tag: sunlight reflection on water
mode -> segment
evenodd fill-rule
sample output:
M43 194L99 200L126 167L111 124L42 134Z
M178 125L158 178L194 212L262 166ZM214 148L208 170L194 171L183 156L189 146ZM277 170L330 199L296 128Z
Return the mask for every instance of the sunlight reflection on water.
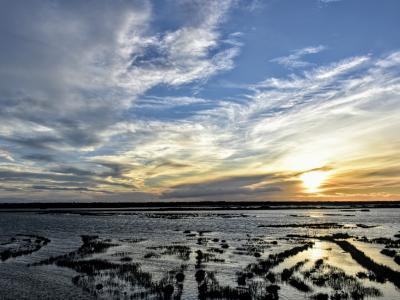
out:
M320 241L316 240L314 246L309 252L309 258L313 260L316 260L321 258L324 257L324 253L326 257L327 256L322 247L322 243Z

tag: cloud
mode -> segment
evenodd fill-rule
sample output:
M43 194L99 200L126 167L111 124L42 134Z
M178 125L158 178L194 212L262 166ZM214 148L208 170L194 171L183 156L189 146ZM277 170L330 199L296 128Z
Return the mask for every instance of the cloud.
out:
M318 0L319 2L326 3L330 3L342 1L343 0Z
M36 185L31 186L32 189L43 191L43 190L58 191L83 191L87 192L90 191L95 192L95 191L88 188L82 187L74 187L70 188L55 186ZM107 190L102 192L106 192L107 194Z
M24 154L23 159L27 160L38 161L51 162L55 160L54 156L49 154L39 153L34 153L36 154L31 154L25 155Z
M216 73L233 68L233 59L238 55L241 44L237 42L238 35L221 34L220 27L225 20L233 3L232 1L172 1L167 4L172 10L186 12L190 16L173 16L176 22L174 26L162 24L152 2L140 1L120 1L112 5L107 1L58 1L21 4L6 0L0 13L0 23L2 30L2 47L0 81L0 144L3 148L1 158L9 163L7 167L20 170L30 169L36 172L25 172L14 176L42 179L61 178L59 173L71 172L85 177L81 180L90 186L100 182L97 177L108 178L107 184L126 188L136 186L123 175L130 164L123 166L116 162L99 163L105 170L96 172L74 169L78 163L84 168L90 168L90 155L101 148L102 153L119 151L113 141L112 126L127 117L127 111L145 106L153 108L160 105L171 107L205 102L200 99L193 101L189 98L152 99L153 103L136 101L149 90L159 85L178 86L194 83L200 84Z
M27 4L23 6L13 2L6 3L1 15L4 31L4 47L0 61L2 65L0 92L0 115L3 121L0 132L5 141L45 148L49 143L66 149L77 148L85 151L99 146L107 141L101 133L118 120L137 98L148 90L160 84L177 86L203 80L216 73L233 67L233 58L238 54L239 45L224 45L218 27L231 7L231 1L180 3L170 5L184 5L193 12L192 18L184 19L176 30L167 28L159 32L154 32L151 27L154 17L151 4L146 1L121 1L110 9L108 1L88 2L69 2L55 1L52 5L46 2L36 5ZM14 17L23 21L15 25Z
M271 78L250 87L252 91L243 102L220 101L216 107L201 111L182 121L175 121L135 123L135 133L144 130L146 138L135 140L137 149L125 152L125 159L147 162L135 171L133 176L147 178L144 188L154 185L167 188L164 197L193 197L196 193L202 196L237 193L243 195L250 192L239 185L232 187L221 182L209 185L205 184L186 185L184 182L234 171L243 174L250 174L257 170L261 171L270 170L280 173L290 171L284 180L289 186L278 185L282 192L274 195L284 195L288 198L301 196L301 190L296 184L299 174L312 170L326 170L328 165L331 176L328 181L340 184L339 176L348 177L347 168L357 169L369 165L379 169L387 169L389 162L368 159L358 166L353 159L369 156L372 146L386 157L394 158L397 139L394 134L400 125L396 117L399 108L397 103L400 75L395 68L395 54L380 58L374 58L369 55L348 58L341 61L309 70L299 75L286 78ZM152 162L167 158L179 160L191 165L191 169L171 169L168 174L152 172L150 179L146 173ZM392 141L389 147L384 141L388 139ZM363 179L358 182L363 187ZM396 159L389 164L397 163Z
M269 61L274 62L275 62L287 68L291 69L308 67L313 65L312 63L308 62L303 59L304 56L312 54L316 54L324 50L326 50L326 46L318 45L320 46L312 47L308 47L300 49L295 50L288 56L284 56L275 58Z
M20 181L18 180L27 181L33 181L36 179L47 180L55 182L60 181L60 182L67 181L71 182L75 181L79 181L85 178L83 177L74 175L58 174L54 174L47 172L41 172L19 171L14 171L6 169L0 169L0 177L2 181L15 181L13 180Z
M36 173L0 174L3 179L21 186L22 182L40 186L38 180L45 181L50 188L45 190L49 197L55 193L79 191L81 199L91 199L96 191L112 191L114 200L120 195L124 198L133 191L144 193L140 199L236 199L305 199L312 196L302 192L299 175L310 170L328 170L330 175L323 186L327 197L357 197L356 190L368 189L370 194L381 189L386 183L379 180L371 187L370 179L377 177L398 162L396 155L400 142L395 134L400 126L397 116L400 79L397 56L395 52L385 57L358 56L311 69L297 75L281 78L269 78L251 86L244 101L213 100L194 97L149 97L138 100L138 107L153 112L183 106L213 104L205 107L193 107L191 113L181 118L148 118L139 114L135 120L123 119L101 132L109 142L80 158L80 162L63 163L53 162L53 168L36 169ZM370 158L372 148L382 155L382 159ZM365 176L355 176L356 172L362 173L363 168L369 169ZM42 139L43 144L49 146L49 141ZM394 173L392 184L397 179ZM248 175L257 172L262 175Z
M66 167L60 167L50 170L55 173L72 174L80 176L81 175L85 176L89 175L93 175L97 174L93 172L88 170L85 170L69 166L64 166Z
M365 194L360 192L364 187L372 196L382 192L385 183L379 175L386 174L390 179L391 198L400 193L394 190L400 143L397 133L399 129L400 55L398 51L380 57L367 53L320 65L313 64L306 57L325 50L324 46L307 47L272 60L297 73L272 77L247 85L240 85L242 94L227 98L222 91L194 94L193 88L203 84L219 73L233 68L247 35L221 27L228 19L236 1L168 1L166 9L175 14L158 11L156 5L147 1L119 1L111 5L108 1L58 1L20 4L14 1L5 1L0 14L2 45L0 84L0 186L2 199L69 199L91 201L100 197L104 200L139 200L201 198L296 199L311 197L303 192L298 174L312 170L330 170L320 196L341 197ZM210 86L222 88L216 80ZM372 151L383 157L371 156Z
M259 183L273 175L255 175L253 176L249 175L247 176L237 176L213 180L191 184L184 184L172 187L169 191L163 193L161 198L201 198L205 199L207 198L218 199L218 197L227 196L251 196L277 192L281 191L281 188L277 186L268 186L252 187L252 185Z
M186 5L195 14L190 16L189 22L178 29L173 31L168 31L151 36L147 35L138 35L136 30L125 30L120 37L120 65L115 76L119 84L128 89L147 89L157 84L166 84L174 86L185 84L198 80L204 80L221 70L226 70L233 67L232 59L238 54L239 48L236 44L220 49L218 26L223 20L233 1L215 1L206 2L196 1L189 5L190 2L184 1L176 5ZM198 12L193 9L198 7Z
M37 149L51 149L53 145L64 142L61 139L53 136L47 135L42 135L32 138L33 137L17 136L0 136L0 139L7 142L17 144L26 147Z
M12 162L15 161L11 154L7 151L3 150L0 149L0 159L10 161Z

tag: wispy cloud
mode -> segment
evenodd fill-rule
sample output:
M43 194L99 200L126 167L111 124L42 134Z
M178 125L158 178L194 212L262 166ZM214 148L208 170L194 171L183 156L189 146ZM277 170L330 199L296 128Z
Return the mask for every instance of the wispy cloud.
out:
M326 49L326 47L321 45L314 47L308 47L292 51L292 54L291 54L287 56L278 57L271 60L269 61L274 62L275 62L286 67L291 69L308 67L313 65L313 64L303 59L304 57L305 56L318 53Z
M317 0L323 3L329 3L343 1L341 0Z

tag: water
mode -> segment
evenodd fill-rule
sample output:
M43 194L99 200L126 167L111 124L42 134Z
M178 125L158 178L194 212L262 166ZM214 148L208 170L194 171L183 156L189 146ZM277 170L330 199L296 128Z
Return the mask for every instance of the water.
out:
M76 250L82 245L81 235L97 235L102 239L110 239L119 246L109 248L106 252L93 254L90 258L98 258L119 263L121 256L128 256L135 262L140 263L142 270L152 274L154 282L164 278L168 272L185 266L185 278L180 299L198 299L198 285L194 277L196 270L196 251L200 250L205 254L209 248L223 249L224 253L216 253L214 257L225 261L211 261L202 263L201 269L214 272L219 285L237 287L237 273L242 271L250 264L266 258L272 253L278 253L301 244L298 240L285 238L287 234L310 235L326 235L339 232L344 232L357 237L365 236L369 239L383 237L391 238L400 231L400 209L382 209L366 211L343 211L339 209L282 210L236 211L199 211L175 212L112 212L108 215L83 215L72 213L45 214L38 212L0 212L0 244L5 244L18 234L26 234L42 236L52 241L32 254L9 259L0 263L0 299L91 299L96 297L71 281L79 273L69 268L59 267L53 264L27 267L27 265ZM357 272L368 271L356 262L336 244L331 242L315 240L314 247L287 259L272 270L278 273L302 260L309 260L296 275L301 276L301 271L311 267L318 258L326 258L329 264L343 269L348 275L354 276ZM371 258L396 270L400 270L392 258L379 254L384 245L351 241L361 250L368 254ZM306 299L319 290L330 292L328 288L313 287L313 292L305 293L282 281L279 293L280 299ZM160 246L183 245L190 247L191 253L187 261L174 254L144 259L145 254L154 251L158 254L164 251ZM363 285L379 288L383 295L376 299L399 299L400 291L390 281L381 284L364 278ZM259 227L259 225L327 223L345 224L346 228L313 229L305 227ZM123 298L125 290L128 299L132 289L120 282L123 289L119 295L111 295L105 292L106 286L96 295L101 298ZM261 257L256 259L253 252L242 253L258 244ZM198 238L208 239L207 244L199 244ZM363 228L355 225L361 224L377 227ZM221 248L222 244L228 244L229 248L225 249Z

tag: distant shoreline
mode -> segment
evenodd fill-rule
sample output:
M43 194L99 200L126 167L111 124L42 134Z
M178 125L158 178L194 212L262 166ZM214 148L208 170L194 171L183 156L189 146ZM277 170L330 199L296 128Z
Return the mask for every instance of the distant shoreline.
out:
M5 212L39 210L78 210L82 209L99 210L105 210L110 209L114 210L133 211L137 210L140 211L154 210L163 211L178 211L191 210L195 211L212 209L215 210L265 210L288 209L358 209L381 208L400 208L400 201L345 201L337 202L331 201L321 202L309 201L293 202L289 201L271 202L250 202L242 201L238 202L212 201L205 201L203 202L150 202L131 203L123 202L113 203L93 202L77 203L71 202L49 203L0 203L0 211Z

